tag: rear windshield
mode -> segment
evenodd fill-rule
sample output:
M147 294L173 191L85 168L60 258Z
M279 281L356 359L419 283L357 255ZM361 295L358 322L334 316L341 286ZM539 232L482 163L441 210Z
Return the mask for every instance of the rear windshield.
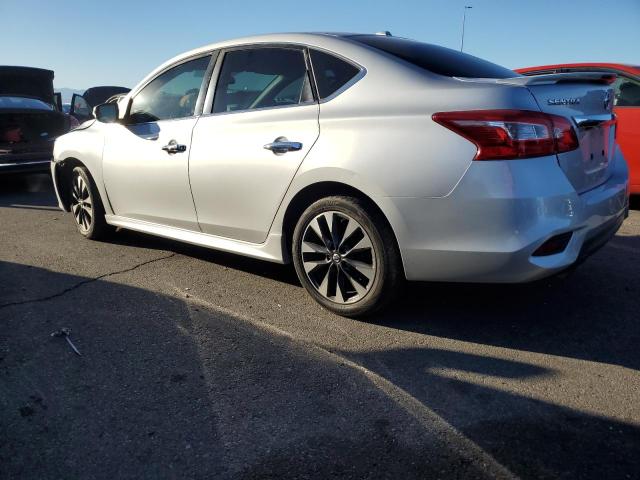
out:
M521 76L515 72L506 68L479 58L447 48L406 39L377 35L357 35L350 37L351 39L386 52L424 69L437 74L450 77L483 78L511 78Z

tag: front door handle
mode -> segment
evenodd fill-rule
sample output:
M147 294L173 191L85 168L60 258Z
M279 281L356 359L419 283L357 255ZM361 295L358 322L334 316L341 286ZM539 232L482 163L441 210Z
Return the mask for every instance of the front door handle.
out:
M178 144L175 140L171 140L168 144L162 147L162 150L165 151L170 154L185 152L187 148L186 145Z
M288 152L294 151L298 151L302 149L303 144L299 142L290 142L286 137L282 137L282 136L275 139L274 142L266 144L263 148L270 150L277 155L281 155Z

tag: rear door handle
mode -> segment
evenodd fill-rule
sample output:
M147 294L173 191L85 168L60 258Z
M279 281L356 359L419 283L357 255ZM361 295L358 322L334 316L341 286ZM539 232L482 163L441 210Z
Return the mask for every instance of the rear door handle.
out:
M186 145L178 144L175 140L171 140L168 144L162 147L162 150L165 151L170 154L185 152L187 148Z
M287 137L278 137L271 143L264 145L263 149L271 150L274 154L279 155L289 152L293 151L297 151L302 150L303 144L299 142L294 142L288 141Z

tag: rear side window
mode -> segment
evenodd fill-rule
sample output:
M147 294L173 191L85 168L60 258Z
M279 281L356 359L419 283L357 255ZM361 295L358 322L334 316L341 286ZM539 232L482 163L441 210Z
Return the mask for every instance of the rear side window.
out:
M406 39L373 35L361 35L349 37L353 40L381 50L426 70L441 75L451 77L482 78L511 78L521 76L515 72L506 68L479 58L454 50L439 46Z
M275 48L257 48L245 50L234 50L225 54L215 91L213 113L219 113L304 104L313 101L313 97L303 51L299 49Z
M360 70L353 65L332 55L316 50L310 50L310 55L318 89L320 99L325 99L334 93L342 87L358 74Z

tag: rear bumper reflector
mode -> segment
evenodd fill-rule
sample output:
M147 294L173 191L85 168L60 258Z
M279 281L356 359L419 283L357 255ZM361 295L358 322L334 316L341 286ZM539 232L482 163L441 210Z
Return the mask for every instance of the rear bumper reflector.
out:
M557 254L563 252L566 248L572 237L573 232L567 232L552 237L543 243L533 254L534 257L547 256Z

